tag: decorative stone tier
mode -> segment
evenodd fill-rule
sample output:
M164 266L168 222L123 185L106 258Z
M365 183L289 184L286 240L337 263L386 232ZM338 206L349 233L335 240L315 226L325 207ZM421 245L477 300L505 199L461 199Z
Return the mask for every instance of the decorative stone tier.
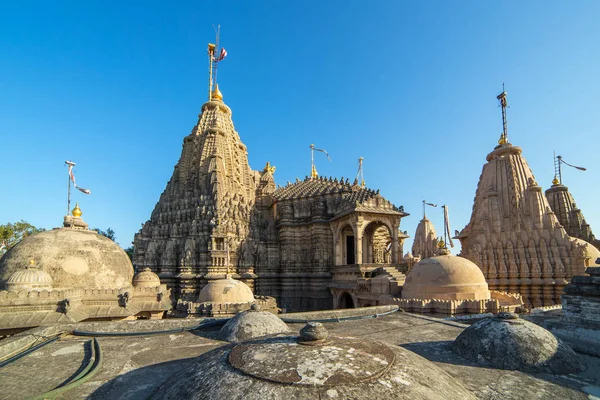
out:
M565 287L564 293L562 297L563 307L563 313L560 320L551 320L546 323L548 328L554 333L570 341L575 341L574 346L579 350L600 356L600 267L590 267L585 271L590 275L573 277L571 283Z

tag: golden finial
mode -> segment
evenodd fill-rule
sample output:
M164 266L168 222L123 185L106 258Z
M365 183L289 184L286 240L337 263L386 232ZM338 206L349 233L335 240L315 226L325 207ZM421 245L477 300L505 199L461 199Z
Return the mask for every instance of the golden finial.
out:
M554 185L558 185L560 183L556 175L555 174L553 181L552 179L552 184Z
M316 168L313 163L311 171L311 178L317 178L318 176L318 174Z
M218 100L222 101L223 99L222 93L220 92L219 88L218 83L217 83L214 90L213 91L211 97L212 100Z
M270 173L271 175L275 173L276 167L271 165L270 162L267 162L264 169L263 168L263 173Z
M445 244L444 240L440 237L438 243L437 242L437 247L441 249L444 248L445 248Z
M498 139L498 144L501 145L503 145L507 143L506 135L503 133L502 133L499 140Z
M34 259L30 259L29 261L29 265L34 265L35 264L35 260Z
M80 218L82 214L82 212L77 202L76 205L72 212L73 217Z

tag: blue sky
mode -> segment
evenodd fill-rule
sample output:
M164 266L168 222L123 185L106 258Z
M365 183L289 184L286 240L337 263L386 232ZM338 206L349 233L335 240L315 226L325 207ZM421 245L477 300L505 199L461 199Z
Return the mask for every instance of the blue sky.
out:
M66 211L67 172L63 160L75 160L78 183L93 190L90 197L76 192L72 198L79 202L91 227L113 228L122 247L128 247L140 225L148 219L179 158L183 137L188 135L207 96L206 43L214 40L212 24L221 24L221 43L230 53L220 66L219 83L226 103L232 108L234 123L248 149L251 168L261 170L267 160L277 167L275 178L280 185L310 173L310 143L329 151L333 162L317 157L317 168L322 175L355 177L358 157L363 156L366 184L413 215L404 219L401 228L412 236L422 214L421 199L449 206L452 229L461 229L468 221L481 168L501 133L501 117L496 98L505 82L510 106L508 117L510 142L521 147L538 181L546 190L553 179L552 151L556 150L566 161L589 168L585 173L565 168L563 178L596 234L600 235L598 131L600 127L599 28L600 2L594 1L453 1L313 1L141 2L5 2L0 5L0 144L3 176L0 192L0 223L23 219L45 229L59 226ZM441 233L441 209L429 213Z

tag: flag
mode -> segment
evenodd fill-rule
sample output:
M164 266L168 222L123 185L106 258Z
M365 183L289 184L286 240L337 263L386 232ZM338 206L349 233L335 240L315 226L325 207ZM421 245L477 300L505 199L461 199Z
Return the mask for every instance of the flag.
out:
M69 164L69 175L70 179L73 183L74 187L80 191L85 194L91 194L91 190L79 187L76 183L76 182L73 170L73 165Z
M226 52L225 48L221 48L219 56L214 60L217 62L222 61L227 55L227 50Z
M445 204L443 207L444 211L444 224L446 232L445 233L447 234L450 246L453 247L454 247L453 240L452 242L452 237L450 233L449 216L448 212L448 208Z
M428 205L433 207L437 207L437 205L432 203L428 203L426 202L423 204Z
M311 144L310 148L313 150L317 151L322 152L326 155L327 159L331 162L331 159L329 155L326 150L315 148L314 145Z

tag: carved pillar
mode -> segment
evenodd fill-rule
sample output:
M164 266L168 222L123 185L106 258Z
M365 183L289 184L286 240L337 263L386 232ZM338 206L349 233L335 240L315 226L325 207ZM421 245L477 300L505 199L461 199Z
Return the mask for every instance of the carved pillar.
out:
M398 231L397 227L393 227L392 232L392 237L391 258L391 262L392 264L396 264L399 262L398 257L398 245L399 247L398 238Z

